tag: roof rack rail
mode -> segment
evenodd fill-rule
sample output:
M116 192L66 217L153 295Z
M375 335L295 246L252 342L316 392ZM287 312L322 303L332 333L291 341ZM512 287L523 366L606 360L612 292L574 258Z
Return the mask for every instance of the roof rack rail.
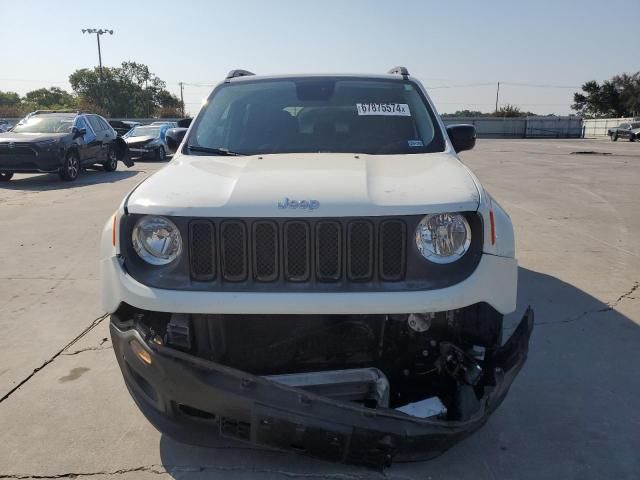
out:
M227 74L226 79L227 80L234 78L246 76L251 76L255 75L254 73L246 70L240 69L236 69L232 70Z
M404 77L410 76L407 68L403 66L398 66L393 68L388 71L388 74L397 74L401 75Z
M46 110L37 110L33 112L33 114L54 113L74 113L78 114L83 113L87 113L80 110L74 109L51 110L48 110L44 109Z

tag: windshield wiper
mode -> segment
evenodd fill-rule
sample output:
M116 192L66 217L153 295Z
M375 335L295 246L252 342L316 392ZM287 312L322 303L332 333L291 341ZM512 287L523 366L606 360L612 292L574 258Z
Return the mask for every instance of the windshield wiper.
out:
M240 153L234 152L224 148L214 148L197 146L187 145L187 149L191 151L209 153L216 155L233 156L238 156L245 155Z

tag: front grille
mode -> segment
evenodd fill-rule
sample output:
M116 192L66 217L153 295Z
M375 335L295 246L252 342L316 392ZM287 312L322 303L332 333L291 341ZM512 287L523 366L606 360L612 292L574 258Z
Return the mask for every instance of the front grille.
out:
M25 144L20 144L16 143L10 148L8 143L0 143L0 157L18 157L21 159L34 159L37 157L37 153L31 145Z
M308 282L333 283L343 281L362 283L376 281L400 281L404 279L407 259L407 227L402 219L376 220L358 219L235 219L218 220L200 219L191 221L189 229L189 262L192 280L203 282L216 279L216 264L221 269L218 273L224 282L243 282L249 280L259 283L279 281L290 283L303 283ZM216 243L216 228L221 239Z

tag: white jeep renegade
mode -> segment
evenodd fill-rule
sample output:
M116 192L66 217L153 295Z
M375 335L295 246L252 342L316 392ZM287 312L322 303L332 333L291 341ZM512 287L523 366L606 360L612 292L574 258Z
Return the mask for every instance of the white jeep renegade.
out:
M437 455L480 426L503 399L526 358L534 315L529 308L509 340L502 342L502 317L516 307L517 269L511 220L456 156L476 143L472 125L444 126L422 85L401 66L384 75L302 75L263 77L235 69L213 91L188 130L174 132L180 145L172 161L129 193L105 228L100 249L104 307L111 315L111 332L115 353L129 391L142 411L161 432L190 443L207 444L220 435L331 460L382 468L395 459L425 459Z

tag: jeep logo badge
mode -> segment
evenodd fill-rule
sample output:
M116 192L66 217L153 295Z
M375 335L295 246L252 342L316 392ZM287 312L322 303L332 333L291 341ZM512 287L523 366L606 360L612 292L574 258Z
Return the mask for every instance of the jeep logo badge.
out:
M283 201L278 201L278 209L290 209L313 210L318 209L320 205L319 201L315 200L292 200L286 197Z

